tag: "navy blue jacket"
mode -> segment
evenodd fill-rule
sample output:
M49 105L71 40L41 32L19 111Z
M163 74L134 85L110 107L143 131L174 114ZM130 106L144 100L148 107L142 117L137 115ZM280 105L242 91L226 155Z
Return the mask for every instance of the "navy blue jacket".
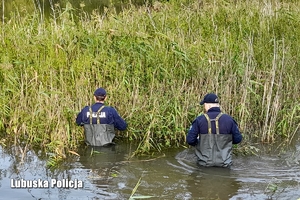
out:
M100 124L110 124L112 125L119 130L124 130L127 128L127 124L125 121L118 113L113 107L105 106L101 111ZM89 110L89 106L85 106L77 116L76 121L77 125L81 125L81 126L85 124L90 124ZM97 102L91 106L92 110L92 112L96 112L104 105L103 103L99 103ZM97 118L95 117L93 117L92 122L92 124L96 124L97 122Z
M219 130L220 134L232 134L232 142L233 144L237 144L241 142L242 140L242 136L234 119L230 116L226 114L224 114L220 117L219 122ZM198 134L207 134L208 132L208 125L207 120L204 115L199 115L193 122L191 127L188 132L187 138L186 139L188 144L193 146L197 145L198 141ZM211 118L209 119L215 119L217 116L221 111L219 107L212 107L207 111L207 115ZM215 122L211 122L212 134L216 134Z

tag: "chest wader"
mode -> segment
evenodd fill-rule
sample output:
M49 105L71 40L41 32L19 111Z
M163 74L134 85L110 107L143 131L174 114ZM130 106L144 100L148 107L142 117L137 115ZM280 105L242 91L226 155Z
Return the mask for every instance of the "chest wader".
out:
M100 124L100 113L104 106L102 106L97 112L97 124L93 124L92 121L92 111L91 107L89 107L90 117L90 124L86 124L84 125L85 139L86 144L92 146L103 146L109 144L111 144L113 139L115 136L114 125L106 124Z
M219 113L215 119L210 119L208 115L204 114L205 117L208 123L208 132L206 133L201 133L200 136L200 140L196 146L196 154L198 158L198 163L203 166L213 166L226 167L230 166L232 162L231 158L232 148L232 134L220 134L219 127L219 119L222 115L224 113ZM215 122L215 126L216 134L212 134L212 126L211 122Z

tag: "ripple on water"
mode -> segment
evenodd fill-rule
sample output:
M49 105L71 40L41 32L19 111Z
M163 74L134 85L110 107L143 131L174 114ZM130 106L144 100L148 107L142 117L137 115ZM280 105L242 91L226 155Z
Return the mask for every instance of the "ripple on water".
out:
M243 156L233 157L233 165L230 170L230 173L220 175L216 167L211 170L204 169L195 165L194 149L188 149L181 152L176 156L177 164L171 164L171 166L190 172L195 171L195 167L199 169L197 174L202 183L207 184L214 184L219 186L211 181L203 181L206 177L210 177L210 179L226 182L231 185L234 182L238 184L236 194L228 194L232 195L231 199L266 199L271 197L279 199L296 199L300 198L300 167L298 162L286 162L291 160L294 161L298 159L291 158L291 155L299 156L294 153L287 153L281 156L275 155L248 156L244 157Z

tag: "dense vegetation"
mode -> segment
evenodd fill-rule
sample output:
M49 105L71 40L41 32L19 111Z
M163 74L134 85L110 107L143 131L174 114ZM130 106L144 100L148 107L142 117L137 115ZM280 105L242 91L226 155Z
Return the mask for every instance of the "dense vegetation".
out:
M147 152L165 147L185 145L185 135L193 119L203 111L198 102L208 92L215 92L220 96L222 109L236 119L245 137L244 144L255 138L262 142L271 142L284 139L288 142L292 140L299 127L300 72L299 68L300 32L299 1L278 0L260 1L186 0L184 1L155 2L150 6L137 7L133 6L117 14L113 8L107 8L102 14L81 12L77 15L69 3L64 11L57 6L50 19L44 19L38 11L22 17L16 13L7 21L3 22L0 28L0 111L2 135L2 143L12 141L28 145L39 145L56 154L57 158L63 156L70 150L74 150L83 140L83 129L75 125L75 117L82 107L93 103L92 93L98 87L105 87L108 92L108 104L117 108L119 112L129 124L128 131L120 134L131 140L140 141L138 152Z

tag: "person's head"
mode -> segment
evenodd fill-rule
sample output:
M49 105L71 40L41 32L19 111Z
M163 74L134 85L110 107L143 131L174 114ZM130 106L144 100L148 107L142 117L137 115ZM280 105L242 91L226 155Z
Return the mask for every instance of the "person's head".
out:
M209 93L205 95L203 99L200 103L200 105L204 105L205 111L208 111L210 108L215 107L220 107L219 103L219 99L217 95L213 93Z
M101 102L105 102L104 101L106 98L106 92L104 88L100 88L96 89L94 93L95 101Z

